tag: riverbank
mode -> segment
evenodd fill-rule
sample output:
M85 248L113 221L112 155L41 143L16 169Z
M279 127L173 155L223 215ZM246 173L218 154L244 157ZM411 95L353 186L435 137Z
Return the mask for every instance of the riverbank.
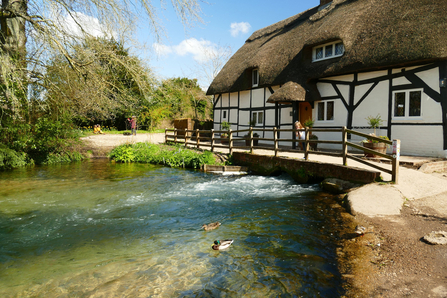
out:
M421 238L432 231L447 230L447 189L447 173L436 173L428 174L401 167L401 180L398 186L374 184L368 185L350 193L349 201L353 204L353 215L347 212L338 204L334 204L334 208L340 208L340 216L341 230L339 236L340 246L337 252L340 260L340 271L346 281L346 297L447 297L447 247L427 244ZM83 138L90 150L108 150L123 143L140 142L164 143L164 133L159 134L137 134L137 136L109 135L96 135ZM362 237L355 237L354 230L357 224L367 227L367 233ZM339 198L340 203L345 198Z

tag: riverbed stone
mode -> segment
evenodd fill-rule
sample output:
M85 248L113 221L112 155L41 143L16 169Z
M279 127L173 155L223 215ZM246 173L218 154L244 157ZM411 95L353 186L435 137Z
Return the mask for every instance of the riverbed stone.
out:
M431 244L442 245L447 245L447 232L443 231L434 231L428 234L423 237L424 241L425 241Z
M320 183L320 187L324 190L330 193L335 194L340 194L348 192L352 189L353 189L358 187L362 185L348 181L340 179L334 178L327 178Z

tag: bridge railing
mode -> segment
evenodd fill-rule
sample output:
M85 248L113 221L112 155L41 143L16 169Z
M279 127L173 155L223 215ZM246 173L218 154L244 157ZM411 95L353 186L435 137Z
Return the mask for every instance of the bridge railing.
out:
M273 128L271 129L250 127L249 129L237 130L203 130L169 129L165 129L165 143L179 143L189 147L204 148L208 148L213 151L217 148L223 148L228 149L231 155L234 149L249 149L251 153L254 149L273 150L276 157L279 152L289 152L304 153L305 160L309 160L309 154L333 156L334 157L339 157L343 159L343 165L348 165L348 159L354 160L386 173L391 174L393 183L398 183L399 163L400 140L388 140L345 128L328 128L281 129ZM389 155L375 150L364 147L354 143L348 138L348 134L362 137L376 143L383 143L387 146L393 146L393 154ZM382 167L376 163L372 163L370 160L364 159L348 151L348 147L354 148L372 156L379 157L390 160L392 166L391 170ZM341 141L329 140L310 139L309 136L315 132L328 132L341 134ZM341 152L319 151L311 149L316 144L334 144L341 145ZM305 132L305 139L301 140L296 138L281 138L277 136L283 132L291 132L293 137L300 131ZM269 132L274 137L266 138L257 136L256 132ZM285 146L279 146L281 141L281 144L290 143L292 148ZM302 149L296 149L297 144L302 143ZM240 133L248 133L244 136L240 137ZM259 143L259 141L264 141L264 143Z

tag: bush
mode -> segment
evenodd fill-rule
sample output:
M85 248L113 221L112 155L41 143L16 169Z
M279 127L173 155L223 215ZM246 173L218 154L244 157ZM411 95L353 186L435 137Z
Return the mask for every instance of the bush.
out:
M112 150L109 156L112 160L119 162L136 162L166 165L172 167L199 168L204 164L215 164L214 154L209 151L201 152L184 148L181 146L163 146L146 143L138 143L133 145L129 144L121 145Z
M24 153L19 153L11 149L1 146L0 149L0 170L10 169L15 168L21 167L26 165L26 154Z

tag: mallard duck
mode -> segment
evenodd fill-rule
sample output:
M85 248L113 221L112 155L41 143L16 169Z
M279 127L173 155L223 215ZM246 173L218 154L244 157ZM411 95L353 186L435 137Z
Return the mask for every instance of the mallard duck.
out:
M227 240L216 240L214 241L214 245L212 245L213 250L222 250L228 248L233 242L232 238Z
M357 227L356 225L355 233L362 236L365 234L366 230L366 228L362 226L358 225Z
M207 225L204 224L201 228L205 230L206 231L212 230L217 228L222 224L219 222L213 222L215 223L211 223Z

